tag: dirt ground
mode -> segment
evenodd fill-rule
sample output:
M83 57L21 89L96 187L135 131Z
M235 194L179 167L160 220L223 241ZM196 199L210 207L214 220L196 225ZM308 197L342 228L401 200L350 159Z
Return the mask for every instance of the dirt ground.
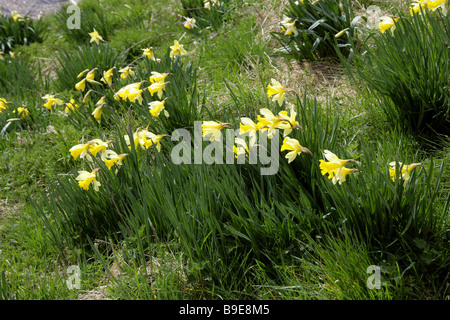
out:
M51 12L55 12L62 4L67 3L75 3L81 0L21 0L0 0L0 8L4 14L11 14L12 11L16 11L23 16L28 13L31 17L36 18L44 14Z

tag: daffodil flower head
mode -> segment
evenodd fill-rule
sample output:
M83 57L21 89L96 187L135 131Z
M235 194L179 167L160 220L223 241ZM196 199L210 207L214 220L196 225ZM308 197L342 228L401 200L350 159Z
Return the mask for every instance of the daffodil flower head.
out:
M162 98L163 91L169 82L155 82L148 87L148 90L152 97L156 92L159 99L163 99Z
M87 144L78 144L74 146L69 149L70 154L72 155L75 160L79 157L82 159L87 158L89 159L87 160L91 160L90 155L88 155L89 145L90 147L89 143L85 143Z
M438 8L442 8L444 15L447 15L447 11L445 6L448 1L449 0L429 0L427 3L429 9L433 11L437 10Z
M409 6L410 14L412 17L414 14L418 14L424 9L427 7L427 1L429 0L414 0L410 7Z
M143 56L146 57L151 60L156 61L154 54L153 49L151 46L150 48L146 48L142 49L143 51Z
M294 34L294 36L297 36L298 35L298 31L295 25L296 21L295 19L293 22L291 18L284 15L282 20L280 21L281 29L284 31L285 35L290 35Z
M21 15L16 11L12 11L11 16L12 17L14 21L19 21L23 20Z
M235 144L237 144L233 146L233 150L235 154L235 158L237 158L241 156L244 156L249 153L249 149L247 144L244 139L237 137L235 137Z
M94 139L88 142L89 148L89 152L95 157L97 156L98 152L100 152L107 149L108 147L108 142L104 142L103 140L99 139Z
M392 181L395 181L397 178L397 166L398 168L400 173L399 174L399 178L404 180L404 186L410 179L412 170L417 167L423 165L420 163L414 163L407 165L406 165L401 162L396 162L394 161L389 163L389 171Z
M114 66L113 68L112 68L108 70L103 72L103 78L102 76L101 81L110 86L112 85L112 80L113 72L115 68Z
M381 16L380 19L379 26L381 33L385 33L388 29L394 30L395 28L395 23L399 21L400 18L396 17L395 18L388 16Z
M191 29L196 27L196 19L194 18L184 17L185 21L183 22L183 26L187 29Z
M216 141L221 141L222 136L221 131L224 128L229 126L231 124L213 121L203 121L202 128L202 137L206 137L210 135L210 140L211 142Z
M154 71L152 71L150 76L149 79L151 83L162 82L164 82L166 78L169 74L170 73L161 73Z
M148 102L149 108L149 112L153 115L151 116L158 117L160 113L160 112L164 110L164 113L167 118L169 115L167 111L165 109L165 103L167 99L167 98L162 101L153 101L149 103Z
M68 113L72 111L73 112L75 112L79 107L76 103L75 105L75 100L73 99L69 99L71 100L67 103L66 104L65 112Z
M279 117L274 115L270 110L266 108L261 108L260 111L261 115L257 115L257 119L258 121L257 125L258 129L262 132L267 131L268 137L270 139L272 138L275 133L277 129L278 124L281 120Z
M280 106L283 104L284 100L284 95L288 90L288 89L282 86L277 80L273 79L271 79L271 83L267 87L267 93L268 97L272 97L272 101L277 101Z
M101 106L96 107L92 113L92 114L94 118L95 119L99 122L100 122L103 110L103 105L99 105Z
M257 139L256 134L259 129L258 125L254 121L247 117L243 117L241 118L239 135L242 135L248 133L250 140L249 142L252 147L255 145Z
M100 41L104 41L102 37L95 29L95 27L93 31L94 32L89 33L90 37L91 37L90 42L90 43L95 42L98 46Z
M115 151L108 149L102 152L101 157L102 160L108 168L110 171L113 165L121 166L124 158L130 154L117 154Z
M307 153L311 155L312 155L312 153L308 148L304 147L300 144L298 140L289 137L285 137L283 141L283 143L280 150L281 152L287 150L291 151L287 153L285 157L288 159L288 163L290 163L299 155L303 152Z
M48 95L48 94L44 96L41 98L47 100L47 102L43 106L50 110L52 109L53 104L58 105L62 105L65 103L60 99L55 97L57 96L54 95Z
M333 184L339 183L340 184L345 181L346 176L357 171L356 169L351 169L343 167L349 163L355 163L354 159L342 159L338 158L335 154L328 150L324 150L324 157L328 160L327 162L323 160L319 160L319 167L321 170L321 174L324 175L328 173L328 178L332 180Z
M287 111L284 110L279 112L280 113L276 116L278 117L280 121L276 123L275 128L281 129L285 129L283 135L286 136L291 133L293 129L302 129L301 127L296 120L296 113L292 108L290 111L290 117L287 112Z
M85 171L78 171L78 175L79 174L76 178L80 187L85 190L88 191L92 182L95 191L99 191L99 186L101 186L101 184L97 179L97 175L98 167L91 172Z
M185 50L183 45L181 44L176 40L174 40L174 44L171 46L170 47L171 51L170 54L170 58L172 58L172 59L176 56L182 56L187 54L187 51Z
M0 98L0 113L2 113L4 109L5 111L7 108L7 106L9 103L6 99L2 98Z
M87 73L87 74L85 78L87 82L93 83L100 84L100 83L94 80L95 76L96 69L97 71L98 69L99 68L95 68L91 70Z
M134 76L135 73L130 66L128 66L119 70L120 76L121 78L125 80L126 79L130 76Z
M28 115L29 117L30 111L25 107L18 107L17 109L12 112L17 113L18 113L21 119L25 119Z
M77 79L82 78L89 70L90 69L86 69L84 70L77 75Z
M75 86L75 89L78 91L82 91L82 93L85 89L86 85L86 79L82 79L82 80L78 82Z
M135 82L137 83L133 83L121 88L116 94L115 92L114 98L115 100L119 100L121 99L125 101L128 99L130 102L134 102L136 99L141 105L143 100L142 95L144 90L140 89L141 86L143 82Z

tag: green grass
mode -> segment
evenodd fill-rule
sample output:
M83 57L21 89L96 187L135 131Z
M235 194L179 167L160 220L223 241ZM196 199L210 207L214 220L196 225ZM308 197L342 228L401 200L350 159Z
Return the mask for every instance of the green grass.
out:
M118 0L86 1L81 4L94 18L75 34L65 30L61 12L43 18L50 28L44 42L20 47L21 60L4 61L0 93L10 103L0 116L0 299L83 299L89 293L101 299L145 300L178 299L303 299L334 300L449 299L448 262L450 258L448 226L450 178L448 167L448 145L430 154L410 134L392 126L379 107L382 99L371 91L364 82L353 82L343 74L343 86L328 86L320 92L317 78L302 84L294 70L288 82L300 90L286 93L286 102L280 107L266 95L271 78L287 81L282 69L295 64L272 55L277 44L260 31L266 13L261 11L266 1L246 5L244 13L233 12L244 5L239 1L227 1L227 18L214 21L218 28L200 33L186 32L178 17L187 1L154 1L150 8L141 0L130 1L127 8ZM175 129L184 128L192 132L195 120L227 121L237 130L241 116L255 119L263 107L276 113L293 105L300 127L288 135L312 151L312 155L302 153L290 164L285 157L286 151L279 152L279 169L276 175L262 176L259 171L265 164L217 165L174 164L169 154L178 143L165 136L159 153L154 145L147 149L128 147L124 137L144 128L156 133L171 134ZM148 88L151 71L168 72L168 84L163 94L170 117L153 117L148 110L148 103L157 99L145 90L142 94L143 103L114 100L114 94L124 85L144 80L143 88ZM109 140L117 153L128 153L120 168L109 170L98 155L93 162L70 156L69 148L96 138ZM343 159L354 159L359 162L346 166L359 169L340 186L321 174L319 164L324 149L330 150ZM99 82L102 72L114 66L118 69L129 64L136 71L133 77L123 80L115 70L111 86L90 84L82 94L74 89L79 72L98 67L95 80ZM420 162L406 185L389 177L388 164L395 160L407 163ZM99 167L100 191L81 189L75 180L79 170L91 170ZM81 108L67 115L62 105L46 110L41 96L55 92L66 102L72 97ZM79 266L81 274L81 289L71 290L66 284L68 266ZM374 290L367 287L369 266L380 266L382 287ZM173 60L168 55L175 39L184 45L189 54ZM90 115L101 96L107 97L100 124ZM87 34L94 26L104 34L105 44L90 44ZM23 105L30 109L30 117L8 123L16 108ZM159 61L144 60L141 50L152 46ZM207 150L209 143L203 141L202 150ZM82 100L91 88L90 99ZM347 90L353 85L357 88L356 93ZM15 78L5 77L14 70ZM344 66L335 61L338 71Z

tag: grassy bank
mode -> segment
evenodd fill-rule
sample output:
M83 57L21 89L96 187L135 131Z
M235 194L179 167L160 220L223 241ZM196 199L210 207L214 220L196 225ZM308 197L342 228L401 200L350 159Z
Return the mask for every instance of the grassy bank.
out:
M147 1L80 1L80 29L68 29L66 7L34 24L35 40L25 44L13 40L0 61L0 112L0 299L303 299L336 300L421 299L449 300L449 244L449 124L448 63L449 17L441 8L410 14L409 8L400 3L373 1L322 1L318 3L262 0L250 2L235 0L205 3L193 0ZM244 144L231 138L230 157L207 137L199 142L203 163L195 163L194 140L183 146L173 133L194 134L207 121L214 121L210 132L227 140L226 127L247 132ZM400 16L383 34L378 24L370 27L368 5L378 4L380 14ZM277 160L276 174L261 175L271 165L261 157L251 162L251 150L262 152L262 141L269 141L268 155ZM73 278L72 270L79 270L80 284L74 289L65 282ZM370 287L374 268L381 271L380 287ZM223 162L208 164L205 154ZM194 16L196 24L187 29L185 23ZM5 22L16 28L17 19ZM175 52L176 40L184 47ZM12 36L24 38L18 30ZM406 68L405 61L416 61ZM259 141L252 146L252 136Z

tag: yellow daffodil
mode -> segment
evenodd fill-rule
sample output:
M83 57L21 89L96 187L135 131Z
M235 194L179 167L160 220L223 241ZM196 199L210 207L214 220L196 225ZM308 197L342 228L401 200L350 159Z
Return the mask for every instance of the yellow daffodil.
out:
M87 102L90 98L90 93L92 92L92 88L91 90L88 90L88 91L83 98L82 103L87 103Z
M4 52L0 50L0 60L4 60L4 56L3 58Z
M141 50L143 50L143 56L146 57L151 60L156 61L153 50L153 48L146 48Z
M398 162L398 165L395 161L389 163L389 170L390 176L393 182L397 177L396 166L398 166L399 171L400 169L400 175L399 173L400 179L404 179L404 185L407 185L406 184L411 177L411 173L413 169L417 167L423 165L420 163L414 163L407 165L402 164L404 163Z
M57 99L55 95L48 95L48 94L44 96L41 98L47 100L47 102L43 106L50 110L54 104L57 105L63 105L64 103L65 102L58 98Z
M98 167L91 172L85 171L78 171L78 175L79 174L76 178L80 187L85 190L89 190L90 185L92 182L95 191L98 191L101 184L97 179L97 175Z
M135 72L133 71L131 67L127 66L119 70L120 76L121 78L125 80L126 79L130 76L134 76Z
M69 99L71 100L67 103L66 104L65 112L68 113L71 111L74 112L79 108L77 104L75 104L75 100L73 99Z
M237 137L235 139L235 144L237 144L233 146L233 149L235 154L235 158L237 158L240 156L245 155L249 153L249 149L247 144L244 139Z
M112 85L112 80L113 72L115 68L114 66L113 68L112 68L108 70L103 72L103 77L101 79L102 82L110 86Z
M276 131L279 122L283 120L279 117L274 115L270 110L266 108L261 108L260 112L262 116L258 115L257 114L257 119L258 121L257 126L261 132L267 131L268 135L268 138L271 139Z
M98 45L99 45L99 41L104 41L102 37L95 29L95 27L93 31L94 32L89 33L90 37L91 37L90 42L90 43L94 42Z
M390 28L392 28L393 31L395 27L395 23L399 21L400 18L394 18L387 16L381 16L380 19L379 26L381 33L383 33Z
M98 69L99 68L95 68L91 70L87 73L87 74L85 78L86 80L87 81L91 83L100 84L100 83L94 80L95 76L96 69L97 71Z
M30 112L27 108L23 107L18 107L17 109L12 112L17 113L18 113L21 119L25 119L28 115L29 117Z
M224 128L229 126L231 124L213 121L203 121L202 128L202 137L206 137L210 135L210 140L211 142L216 141L220 141L222 136L221 131Z
M346 180L346 176L357 171L356 169L351 169L343 167L349 163L355 163L354 159L345 159L345 160L338 158L335 154L328 150L324 150L324 156L329 162L325 162L323 159L319 160L320 165L318 166L321 170L321 174L324 175L328 173L328 178L332 180L333 184L339 183L340 184Z
M139 137L138 132L134 132L136 133L133 133L133 141L135 149L136 151L138 147L140 144L142 148L144 148L143 143L140 143L140 141ZM131 150L131 144L130 137L128 135L124 135L124 139L130 150Z
M82 91L82 93L85 89L86 85L86 79L82 79L82 80L78 82L75 86L75 89L78 91Z
M271 101L277 101L280 106L283 104L284 100L284 94L290 90L282 86L277 80L273 79L271 79L271 83L267 87L267 93L268 97L269 97L273 96Z
M303 152L307 153L312 155L312 152L307 148L300 145L299 141L295 139L287 137L285 137L280 151L290 150L291 151L286 154L286 158L288 159L288 163L290 163L299 155Z
M100 122L103 110L103 109L105 102L105 96L104 96L96 103L96 107L92 113L93 117L99 122Z
M296 20L292 21L293 20L285 15L284 15L282 20L280 22L282 31L283 30L285 34L285 35L289 35L294 34L295 37L296 35L297 37L298 33L297 29L295 25Z
M15 58L20 56L21 54L21 52L16 53L12 51L9 52L11 59L15 59Z
M211 8L211 4L215 6L219 6L220 4L218 0L204 0L204 8L210 10Z
M427 5L428 0L415 0L411 5L409 9L410 9L410 12L411 16L412 16L421 12L421 8L424 9L428 6Z
M7 102L6 99L2 98L0 98L0 113L2 113L4 109L5 111L7 108L7 104L9 104L8 100Z
M12 17L14 21L18 21L19 19L19 21L23 20L21 15L16 11L12 11L11 16Z
M121 99L125 101L128 99L130 102L134 102L136 99L141 104L142 104L143 98L142 99L142 94L144 90L140 89L142 82L136 82L138 83L133 83L121 88L116 94L115 92L114 98L115 100L119 100Z
M187 51L185 50L183 45L181 44L176 40L174 40L174 44L171 46L170 47L171 51L170 54L170 58L173 58L178 55L181 56L186 55L187 53Z
M148 103L149 107L149 111L154 117L158 117L161 111L164 110L164 114L167 118L169 116L168 112L165 109L165 102L167 99L167 98L162 101L155 101Z
M98 152L102 152L102 151L107 149L108 147L108 142L104 142L103 140L99 139L94 139L88 142L89 148L89 152L95 157L97 156Z
M167 137L170 135L158 135L150 132L146 132L145 135L148 139L145 143L146 148L150 147L151 145L156 144L156 148L160 153L161 149L161 145L160 141L165 137Z
M97 101L96 106L101 106L105 104L106 102L106 96L103 96Z
M247 117L243 117L241 118L239 135L242 135L248 133L250 140L249 142L252 147L255 145L257 137L256 136L257 131L259 130L259 126L254 121Z
M342 30L336 34L335 33L335 38L339 38L340 37L344 34L346 34L344 33L350 29L351 28L346 28Z
M149 79L151 83L164 82L166 78L169 74L170 73L161 73L153 71L152 71Z
M103 105L99 105L101 106L96 107L92 113L92 114L94 118L95 119L96 119L99 123L102 115L103 109Z
M448 1L449 0L429 0L427 3L430 10L434 11L439 8L447 9L445 7L445 6Z
M85 143L87 144L78 144L69 149L70 154L72 155L75 160L79 157L82 159L87 158L90 160L90 155L88 155L89 145L90 147L89 143Z
M110 171L112 167L112 166L117 165L117 166L121 166L124 158L130 154L117 154L115 151L111 150L104 150L106 151L102 152L101 158Z
M160 100L162 97L163 91L167 85L169 83L167 82L155 82L148 87L148 90L152 97L156 92L158 97Z
M196 27L196 20L197 19L193 18L184 17L185 21L183 22L183 26L187 29L191 29Z
M78 74L77 79L78 77L78 79L83 77L89 70L90 69L86 69L84 70Z
M156 144L156 147L159 152L161 148L161 146L160 141L165 137L169 135L157 135L151 132L150 132L146 129L140 129L142 130L137 130L133 135L133 140L136 151L139 145L143 149L147 149L154 144ZM130 149L131 149L131 143L130 139L128 135L124 135L124 139Z
M297 122L295 118L296 118L296 112L292 109L291 108L290 116L288 116L287 111L280 111L278 115L277 116L280 120L280 121L276 123L275 128L280 129L284 129L284 131L283 135L286 136L291 133L293 129L301 129L301 127Z

